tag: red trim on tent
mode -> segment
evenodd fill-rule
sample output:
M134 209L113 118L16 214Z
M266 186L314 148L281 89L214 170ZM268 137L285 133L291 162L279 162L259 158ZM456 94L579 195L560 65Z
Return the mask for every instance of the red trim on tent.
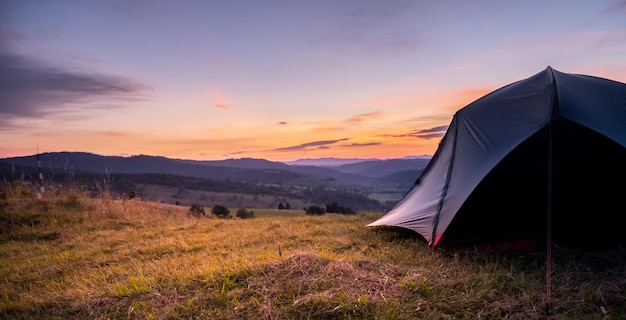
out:
M441 238L443 234L443 233L436 235L434 241L433 243L432 241L432 246L435 247L437 245Z

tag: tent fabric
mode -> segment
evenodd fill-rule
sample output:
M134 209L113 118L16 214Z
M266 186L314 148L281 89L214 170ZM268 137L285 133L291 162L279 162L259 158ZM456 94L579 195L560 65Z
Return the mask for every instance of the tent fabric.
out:
M476 239L516 238L540 237L544 233L548 203L547 194L549 140L553 139L555 196L559 201L553 205L565 222L553 226L568 229L566 238L596 239L618 232L613 226L591 222L618 223L620 215L624 215L624 209L609 209L609 205L617 205L622 185L626 175L626 84L592 76L562 73L549 67L526 79L504 86L457 111L429 164L403 199L388 213L367 226L390 226L410 229L423 236L430 245L435 246L442 242L470 242ZM580 207L591 211L602 210L611 212L581 212L567 201L578 203L581 198L587 202ZM590 191L582 195L577 189ZM597 230L589 230L586 226L594 226Z

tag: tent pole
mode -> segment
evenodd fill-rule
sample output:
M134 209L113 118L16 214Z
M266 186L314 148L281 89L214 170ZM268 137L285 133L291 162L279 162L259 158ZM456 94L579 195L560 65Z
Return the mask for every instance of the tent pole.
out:
M546 295L545 300L546 308L546 312L549 316L551 308L551 284L552 262L552 191L552 181L553 153L552 124L550 120L548 124L548 169L547 167L548 175L548 179L547 184L548 190L547 223L547 228L546 232L547 236L546 250Z

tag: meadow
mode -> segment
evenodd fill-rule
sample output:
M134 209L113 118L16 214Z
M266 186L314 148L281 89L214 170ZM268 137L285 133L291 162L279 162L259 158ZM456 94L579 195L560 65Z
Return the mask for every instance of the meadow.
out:
M360 212L354 215L327 214L320 216L306 216L302 210L252 209L256 217L252 219L218 219L209 215L198 217L188 214L188 207L133 200L116 200L106 194L94 199L72 190L47 194L41 200L17 183L4 183L0 196L0 318L5 319L547 319L622 319L626 317L626 250L619 248L592 250L555 248L551 279L550 309L546 310L545 250L540 248L501 252L483 252L470 248L454 251L429 248L421 239L388 229L364 227L384 213Z

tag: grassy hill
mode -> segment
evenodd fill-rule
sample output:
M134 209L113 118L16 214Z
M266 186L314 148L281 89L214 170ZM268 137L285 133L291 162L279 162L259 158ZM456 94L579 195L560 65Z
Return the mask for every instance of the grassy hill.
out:
M455 251L432 250L421 240L391 230L363 227L379 217L381 213L363 212L353 215L306 216L301 210L254 210L257 218L241 220L190 216L186 207L142 201L113 200L104 192L96 198L86 198L75 192L51 193L39 200L26 188L14 182L0 188L0 319L512 319L618 319L626 317L626 251L622 248L600 251L589 251L554 248L550 317L545 314L545 253L540 249L494 253L485 253L470 249Z

